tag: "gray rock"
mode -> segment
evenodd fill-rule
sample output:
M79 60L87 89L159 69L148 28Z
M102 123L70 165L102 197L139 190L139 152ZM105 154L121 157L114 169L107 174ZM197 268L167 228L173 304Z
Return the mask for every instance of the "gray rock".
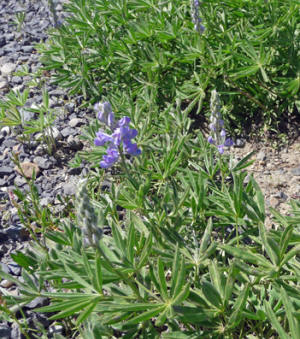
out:
M52 135L55 140L60 140L62 139L62 135L61 134L57 128L58 127L53 126L51 129L52 131L51 133L49 129L45 131L45 134L48 136L52 134Z
M83 125L84 123L83 119L78 118L74 118L69 121L69 125L71 128L75 128L74 127Z
M5 279L1 281L0 286L4 288L8 288L14 285L14 282L13 282L9 280Z
M82 149L83 147L83 143L77 138L72 135L70 135L67 140L68 145L70 148L71 149L77 151Z
M34 113L21 108L19 111L21 116L22 121L24 122L32 120L34 117Z
M246 142L244 139L237 138L234 144L234 147L239 148L243 148L245 146Z
M6 43L6 41L5 36L1 36L3 37L0 37L0 47L3 47Z
M26 184L26 179L24 177L20 176L16 176L14 180L14 184L19 187L20 187Z
M261 150L261 152L260 150L256 157L257 160L264 161L268 158L267 157L264 151Z
M15 139L11 138L7 138L3 141L2 145L6 147L11 148L17 144L17 141Z
M9 326L4 324L1 324L0 327L0 338L3 339L10 339L11 337L11 330Z
M23 339L22 333L21 333L19 325L15 322L14 322L11 327L11 338L16 339Z
M21 272L21 267L19 265L15 264L8 264L9 269L11 274L15 275L16 276L20 276Z
M36 298L29 303L27 304L26 305L27 308L32 309L39 307L45 306L49 304L48 299L44 297L38 297Z
M13 168L6 166L1 166L0 169L0 178L2 175L2 177L6 175L9 175L13 173Z
M1 80L0 81L0 90L2 90L8 88L9 84L8 84L7 80L3 79Z
M77 134L77 131L75 129L68 127L64 128L61 132L62 136L65 138L71 135L73 135Z
M23 46L22 49L24 53L32 53L33 49L34 50L33 46Z
M52 165L50 161L49 160L44 158L40 156L38 156L34 158L34 163L35 163L40 167L38 168L45 169L49 169L51 166Z
M75 195L76 191L77 191L77 187L75 183L70 182L63 184L63 191L65 195Z
M0 69L1 73L3 76L7 76L11 74L11 73L15 71L16 67L16 64L12 63L7 63L3 65L2 66Z
M292 169L291 172L294 176L300 176L300 166L297 167Z
M7 274L11 273L10 272L10 270L7 264L3 263L0 263L0 267L1 271L2 271Z
M8 126L4 126L3 129L2 127L0 132L3 137L4 135L4 137L9 135L10 133L10 127Z

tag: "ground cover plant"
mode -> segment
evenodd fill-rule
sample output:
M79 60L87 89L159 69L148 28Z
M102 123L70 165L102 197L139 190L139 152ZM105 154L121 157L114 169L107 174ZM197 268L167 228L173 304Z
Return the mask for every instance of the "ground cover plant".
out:
M259 26L261 11L255 18L248 13L255 3L247 1L225 1L214 6L213 2L107 1L74 1L68 7L72 14L66 25L53 32L52 41L42 52L51 56L48 67L57 69L56 81L75 94L82 90L95 111L95 118L83 133L83 139L90 141L90 148L80 153L73 166L83 158L92 164L92 169L79 185L74 203L67 203L62 215L42 206L34 181L27 179L30 190L26 194L17 189L10 198L32 238L32 246L25 253L17 252L11 256L23 268L21 281L1 271L1 277L12 281L20 287L20 296L1 295L1 317L18 323L27 338L40 335L28 326L22 316L22 308L37 297L47 297L48 305L37 310L64 325L65 337L100 338L300 338L300 262L300 203L292 200L290 216L283 216L273 209L274 229L265 229L266 211L262 192L253 178L246 177L251 154L237 162L229 153L233 142L229 136L230 125L226 105L231 106L243 101L241 92L229 94L232 89L226 87L226 77L231 72L245 76L236 79L244 92L258 81L267 81L263 74L270 76L262 64L256 72L243 69L245 58L233 60L235 53L225 58L220 47L219 61L232 63L230 67L210 62L216 52L209 45L232 35L236 40L237 48L242 52L245 35L250 27ZM295 10L300 8L294 1L279 2L256 1L256 8L267 9L265 20L272 18L275 24L281 17L290 28L282 31L295 34ZM197 106L201 110L204 99L208 104L210 135L208 139L192 126L191 112ZM263 87L253 86L255 93L244 96L251 104L243 103L253 115L253 104L265 95ZM270 101L265 105L295 105L295 90L281 100ZM261 27L262 41L268 47L271 32ZM42 113L47 115L47 96L45 92ZM231 27L220 31L220 20ZM3 118L12 104L2 107ZM101 185L104 179L109 182L108 190ZM26 101L26 92L17 96ZM222 4L224 16L217 14ZM296 80L291 70L289 82ZM15 165L19 166L18 156L14 155ZM234 37L235 28L242 36ZM280 96L281 88L272 89Z
M299 53L300 47L299 4L297 0L279 1L251 1L239 0L217 1L209 0L201 2L185 1L160 1L156 0L136 1L73 0L67 7L69 17L64 25L52 33L48 44L39 46L46 69L55 70L54 81L71 93L82 93L93 102L99 100L103 94L111 100L112 93L127 91L133 100L144 92L154 88L155 92L154 100L162 108L169 102L174 102L178 97L195 108L196 112L209 115L208 105L203 106L203 101L208 104L211 90L216 87L222 93L226 102L225 118L230 121L231 130L241 134L248 127L258 123L266 129L273 128L278 132L280 122L299 114L299 98L300 78ZM202 23L195 24L196 18L202 18ZM194 3L198 4L194 12Z

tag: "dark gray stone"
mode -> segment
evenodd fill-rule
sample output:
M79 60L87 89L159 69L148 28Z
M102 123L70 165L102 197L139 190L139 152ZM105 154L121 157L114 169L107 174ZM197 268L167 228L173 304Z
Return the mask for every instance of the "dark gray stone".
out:
M0 37L0 47L2 47L6 44L6 40L5 36L1 36L3 37Z
M18 276L20 276L21 272L21 267L17 264L8 264L9 269L11 274Z
M9 339L13 338L11 334L11 329L8 325L2 324L0 326L0 338L3 339Z
M34 163L35 163L40 167L38 168L44 169L48 169L50 168L52 164L51 165L51 161L49 161L49 160L39 156L38 156L34 158Z
M13 169L13 168L6 166L1 166L0 169L0 177L4 177L3 176L12 174L14 170Z

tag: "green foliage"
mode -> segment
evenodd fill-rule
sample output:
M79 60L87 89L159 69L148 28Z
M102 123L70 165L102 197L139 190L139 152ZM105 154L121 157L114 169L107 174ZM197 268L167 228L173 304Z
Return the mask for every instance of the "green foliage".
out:
M20 288L21 293L19 297L3 296L8 312L12 314L38 296L49 297L50 304L37 310L49 315L50 320L67 320L72 328L83 338L112 338L122 335L128 338L146 337L159 338L191 337L222 338L246 337L251 335L268 338L278 335L292 339L299 331L299 249L299 205L293 203L294 217L285 217L274 211L278 226L277 230L266 230L264 225L265 211L263 195L253 178L246 184L245 179L249 156L234 165L226 154L218 159L215 148L210 146L201 136L187 135L184 126L189 126L189 122L176 107L172 112L173 129L167 130L168 122L160 121L156 130L160 138L152 137L152 143L145 145L145 151L133 162L126 160L127 171L116 173L111 179L111 191L103 191L93 184L93 172L78 193L78 206L84 203L84 208L76 208L77 217L69 210L68 219L52 218L48 210L41 213L48 215L40 229L41 245L35 246L26 253L17 253L12 257L23 269L23 282L13 280ZM23 223L38 219L38 208L33 209L36 216L30 214L30 205L38 206L38 200L33 189L30 200L16 191L23 204ZM102 234L96 240L84 232L87 227L95 234ZM126 209L122 218L117 210L118 205ZM96 233L108 226L111 234ZM6 273L0 272L2 278L10 278ZM222 181L222 174L228 179Z
M300 81L299 56L299 4L297 0L281 1L250 1L244 0L216 2L211 0L201 3L200 10L206 32L201 36L194 31L191 19L190 1L177 1L168 2L157 0L146 1L124 0L109 1L105 0L73 0L66 7L69 14L66 24L51 32L51 38L46 45L39 45L45 68L55 70L54 82L73 94L82 93L85 97L95 101L105 94L112 102L112 93L127 91L132 98L137 98L146 91L151 90L155 92L153 102L162 108L179 97L198 113L202 110L203 101L212 87L216 87L225 99L224 116L230 122L231 130L241 133L243 128L250 125L254 122L277 128L278 121L290 114L298 114L296 100L299 95Z
M92 167L83 186L79 187L74 201L64 201L59 197L65 209L58 215L52 206L41 207L33 178L27 181L30 190L27 194L16 189L11 200L32 239L31 247L25 253L17 252L11 256L23 269L21 281L0 271L1 278L10 280L20 287L20 295L14 296L6 292L1 296L0 307L2 320L17 321L25 336L29 331L25 322L17 319L16 312L22 312L25 305L39 296L48 297L49 304L37 310L68 327L70 337L87 338L276 338L299 338L300 328L300 202L292 201L289 217L271 208L276 229L265 229L267 210L260 187L251 176L246 179L252 153L236 163L228 152L221 156L192 125L190 114L202 111L209 90L216 87L227 101L223 115L237 127L255 115L258 107L266 124L281 112L293 107L299 89L297 68L299 26L297 19L298 2L294 1L204 1L201 6L206 32L200 36L193 30L188 1L128 0L73 0L66 6L70 15L66 24L53 31L48 45L40 45L46 68L56 70L54 81L74 94L82 93L93 102L101 97L110 101L117 117L126 115L131 118L131 125L138 130L137 143L143 153L135 158L125 158L109 172L99 169L99 162L105 151L105 147L95 147L93 141L100 126L98 121L91 121L82 137L91 144L90 149L78 153L72 163L75 168L85 159ZM19 109L25 105L28 91L22 93L12 92L0 104L0 124L20 125L29 134L51 128L53 117L49 116L48 95L44 92L42 106L31 111L39 115L34 121L23 123ZM111 187L107 190L101 186L105 179Z

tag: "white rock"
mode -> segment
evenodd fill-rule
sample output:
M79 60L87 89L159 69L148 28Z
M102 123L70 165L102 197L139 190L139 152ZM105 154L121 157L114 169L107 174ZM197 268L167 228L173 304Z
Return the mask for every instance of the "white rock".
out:
M74 127L82 125L84 123L83 119L78 118L74 118L69 121L69 125L71 128L75 128Z
M9 75L13 72L15 71L16 67L16 65L12 63L8 63L4 64L1 68L1 72L3 76L5 76Z
M8 82L5 80L1 80L0 83L0 89L3 89L8 87Z

